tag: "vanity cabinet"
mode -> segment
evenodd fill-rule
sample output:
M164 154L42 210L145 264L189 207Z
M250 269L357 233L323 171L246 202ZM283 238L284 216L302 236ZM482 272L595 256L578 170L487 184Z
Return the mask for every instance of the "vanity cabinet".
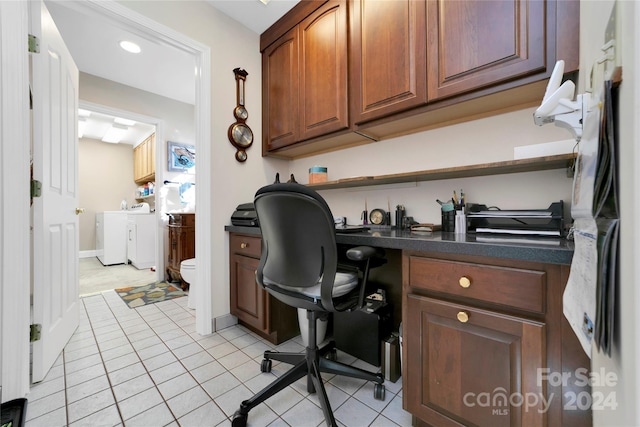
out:
M325 3L267 47L262 53L263 91L263 122L264 150L271 151L314 137L328 134L348 128L347 65L347 13L345 0L337 1L333 0Z
M134 181L139 184L155 181L155 132L133 149L134 159Z
M579 426L592 424L590 411L568 410L570 399L582 392L591 392L589 387L576 380L576 371L589 368L589 361L562 315L562 294L568 275L568 266L471 256L405 251L403 255L403 371L403 384L404 408L418 418L417 425L447 426L452 425L531 426ZM547 380L548 375L569 374L566 384Z
M229 233L230 286L230 313L238 318L239 323L245 326L274 344L278 344L300 334L297 317L297 311L293 308L272 297L257 284L255 275L258 267L261 250L261 238L237 233Z
M171 281L180 281L184 290L188 287L182 279L180 272L180 264L183 260L195 258L195 213L168 213L169 220L168 225L168 240L169 244L168 253L168 260L166 269L167 275Z

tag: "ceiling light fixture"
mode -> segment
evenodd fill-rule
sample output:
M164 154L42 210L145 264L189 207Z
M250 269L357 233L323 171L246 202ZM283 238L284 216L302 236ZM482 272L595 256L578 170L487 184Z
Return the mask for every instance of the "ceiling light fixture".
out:
M82 138L83 137L87 122L86 123L86 118L81 116L78 121L78 138Z
M263 4L267 5L268 4L270 0L260 0Z
M132 53L140 53L141 51L141 47L137 44L133 42L125 40L119 42L120 47L126 51Z
M117 117L115 119L114 117L114 122L122 125L129 126L134 126L136 123L136 121L131 120Z
M114 143L119 143L122 139L127 131L129 127L115 123L107 130L102 139L103 142Z

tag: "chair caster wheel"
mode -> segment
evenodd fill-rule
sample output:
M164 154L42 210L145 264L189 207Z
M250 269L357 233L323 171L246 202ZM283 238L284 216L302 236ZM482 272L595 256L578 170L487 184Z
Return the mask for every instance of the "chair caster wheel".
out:
M374 399L384 401L385 399L385 386L382 384L375 384L374 389Z
M327 353L326 358L331 361L337 361L337 350L335 349L333 349Z
M261 364L261 372L266 373L271 372L272 367L272 363L271 359L263 359L262 363Z
M247 414L243 415L238 411L236 411L232 419L232 427L246 427L247 423L247 418L248 418Z

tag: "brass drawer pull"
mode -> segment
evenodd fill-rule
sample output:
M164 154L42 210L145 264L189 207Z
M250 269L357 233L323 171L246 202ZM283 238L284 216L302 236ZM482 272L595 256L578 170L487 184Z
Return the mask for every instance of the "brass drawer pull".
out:
M461 323L465 323L468 322L469 318L469 314L463 311L461 311L457 313L457 318Z
M243 241L240 245L241 249L246 249L249 245L248 243L244 242Z
M459 285L463 288L469 288L471 284L471 280L468 278L464 276L462 276L459 280Z

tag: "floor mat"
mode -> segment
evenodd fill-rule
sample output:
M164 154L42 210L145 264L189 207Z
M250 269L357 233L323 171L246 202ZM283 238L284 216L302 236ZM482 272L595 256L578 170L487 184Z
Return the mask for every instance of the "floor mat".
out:
M182 291L179 285L166 282L161 282L157 283L151 283L147 285L121 288L114 289L115 291L130 308L135 308L179 297L188 296L187 292Z

